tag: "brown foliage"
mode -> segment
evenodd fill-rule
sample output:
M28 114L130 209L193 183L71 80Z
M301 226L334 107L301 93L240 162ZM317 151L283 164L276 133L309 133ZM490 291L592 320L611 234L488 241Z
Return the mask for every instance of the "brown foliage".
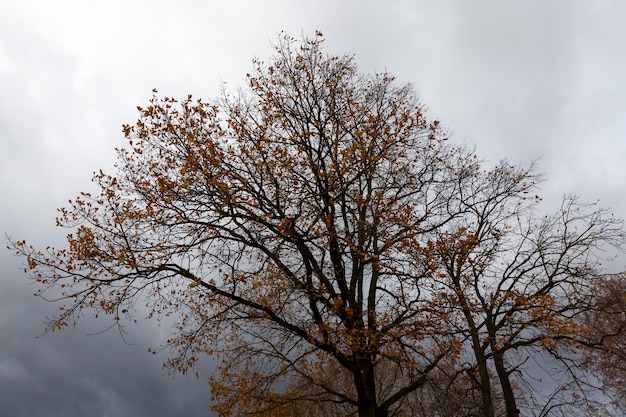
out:
M216 357L220 365L210 382L219 415L418 415L431 408L439 415L514 415L523 391L511 376L522 368L505 355L527 347L556 352L562 342L574 343L581 329L571 320L593 280L602 274L595 251L603 245L621 245L623 235L620 222L602 211L566 198L561 212L535 220L535 174L504 162L486 171L471 151L450 145L438 121L428 121L410 85L398 85L390 74L360 75L351 56L326 56L321 52L322 36L318 36L299 42L285 35L276 46L277 57L269 64L256 60L246 89L211 103L154 96L149 105L139 109L139 121L123 128L129 146L120 150L117 174L95 173L94 180L101 190L99 195L83 194L59 212L58 225L72 228L67 249L39 251L19 241L13 244L40 285L39 295L54 294L66 302L49 328L62 329L88 310L111 315L116 322L136 310L136 303L145 299L149 317L178 316L178 332L166 343L177 351L166 365L185 373L203 353Z

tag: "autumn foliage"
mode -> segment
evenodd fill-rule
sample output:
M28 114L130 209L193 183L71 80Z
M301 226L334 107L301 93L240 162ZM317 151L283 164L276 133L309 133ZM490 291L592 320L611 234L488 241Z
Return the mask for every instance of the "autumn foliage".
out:
M360 75L351 56L328 56L321 51L323 39L319 33L312 39L281 38L271 63L256 60L246 88L213 101L153 97L148 106L139 108L139 121L122 129L129 145L118 150L117 173L97 172L93 178L101 193L81 195L60 211L57 225L70 228L67 249L40 251L18 241L11 245L27 259L27 268L39 284L39 292L65 301L58 315L48 326L60 330L88 312L104 313L120 323L147 308L148 316L179 318L177 331L166 344L176 350L166 366L185 373L202 354L214 357L219 367L209 382L219 415L308 416L517 416L523 408L589 406L561 385L550 398L537 398L529 384L528 357L539 354L563 364L565 380L582 382L581 376L569 366L584 350L600 343L579 314L592 308L592 297L607 274L600 263L604 249L623 245L622 222L603 209L566 197L559 212L545 216L538 211L537 177L531 170L503 162L488 170L471 150L451 144L438 121L429 121L411 86L398 84L390 74Z

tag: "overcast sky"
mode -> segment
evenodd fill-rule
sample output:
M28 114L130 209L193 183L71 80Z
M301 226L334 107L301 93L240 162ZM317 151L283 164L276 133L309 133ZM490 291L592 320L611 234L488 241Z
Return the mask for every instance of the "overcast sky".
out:
M476 147L477 153L492 163L504 158L525 164L538 158L538 170L548 179L542 186L546 210L553 209L563 194L572 193L613 208L618 217L626 217L626 2L621 0L451 1L440 0L196 1L82 0L0 0L0 232L39 246L62 245L65 230L55 230L56 209L82 191L91 189L91 172L110 168L114 160L113 148L124 144L120 125L137 120L136 106L146 104L154 87L167 96L215 98L223 81L234 88L243 82L255 56L267 60L273 53L270 44L281 30L296 36L322 31L330 53L354 53L361 72L390 71L402 82L413 82L431 117L440 119L454 134L453 141ZM147 354L147 348L165 340L169 327L146 324L131 327L126 344L116 332L88 336L103 329L107 323L86 319L75 329L35 338L43 332L43 319L59 307L31 297L34 290L20 270L21 261L5 250L0 250L0 416L118 417L207 416L210 396L206 380L210 362L204 363L201 380L179 376L172 379L159 368L166 356Z

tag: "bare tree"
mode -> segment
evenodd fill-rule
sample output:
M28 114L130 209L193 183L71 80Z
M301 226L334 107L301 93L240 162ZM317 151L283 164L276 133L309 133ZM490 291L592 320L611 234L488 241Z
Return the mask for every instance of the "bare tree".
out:
M581 349L588 345L585 337L586 331L576 317L592 308L589 302L599 281L607 275L603 268L603 249L622 246L624 237L622 222L605 209L579 202L576 197L566 197L560 210L552 216L535 217L535 207L539 199L534 193L532 178L529 173L512 167L500 166L462 192L461 202L467 209L454 227L440 230L437 239L428 242L423 259L429 263L434 283L438 283L439 293L457 317L458 331L468 336L467 349L474 358L481 395L482 415L496 416L493 398L494 385L498 383L508 417L520 416L520 402L526 402L532 376L524 365L533 356L540 355L558 361L563 372L568 375L570 383L561 382L556 394L539 402L531 400L530 405L534 410L550 409L553 414L557 408L574 406L588 408L596 405L595 400L585 395L593 387L585 382L581 371ZM570 388L576 391L569 401L563 401L563 395Z

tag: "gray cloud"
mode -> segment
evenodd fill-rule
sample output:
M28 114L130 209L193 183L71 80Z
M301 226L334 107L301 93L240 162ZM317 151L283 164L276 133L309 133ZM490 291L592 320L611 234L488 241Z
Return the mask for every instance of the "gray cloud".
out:
M148 346L158 346L158 336L163 330L148 322L131 329L132 333L123 340L116 331L88 335L103 329L106 323L85 318L77 328L42 335L44 316L53 314L54 305L31 301L33 287L24 283L10 282L19 277L14 271L4 270L0 326L0 402L3 406L1 416L81 416L122 417L130 415L154 417L180 415L200 416L209 414L210 394L206 380L207 361L203 366L202 379L183 376L169 377L160 367L166 355L152 355L147 352ZM11 262L2 255L3 270Z

